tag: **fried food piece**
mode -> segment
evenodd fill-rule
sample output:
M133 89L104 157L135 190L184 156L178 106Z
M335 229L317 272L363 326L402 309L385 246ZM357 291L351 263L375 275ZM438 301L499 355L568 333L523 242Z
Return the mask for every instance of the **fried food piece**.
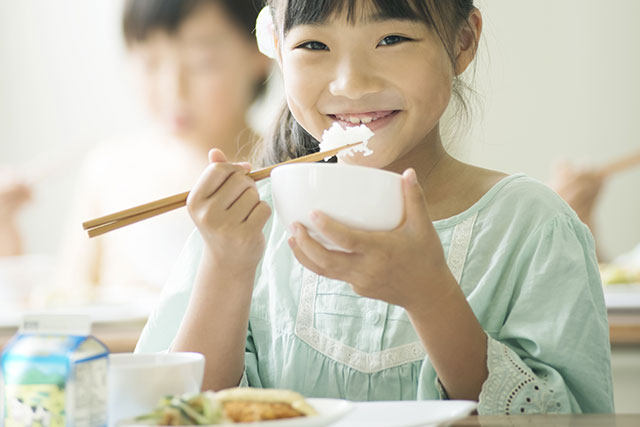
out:
M243 401L231 401L223 404L225 416L234 422L250 422L279 419L299 417L305 414L292 408L290 404L284 403L271 403Z
M267 389L244 387L237 387L216 393L216 399L223 404L225 416L234 422L249 422L289 418L313 415L318 413L307 403L303 396L298 393L289 390Z

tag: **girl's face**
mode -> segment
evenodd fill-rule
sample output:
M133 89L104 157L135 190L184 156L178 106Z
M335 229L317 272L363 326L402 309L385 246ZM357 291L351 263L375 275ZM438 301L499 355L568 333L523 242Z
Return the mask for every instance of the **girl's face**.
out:
M176 33L169 33L159 30L149 36L145 41L133 46L132 52L140 77L147 104L152 114L169 130L180 138L214 142L217 137L226 136L225 127L236 125L244 116L252 100L257 84L267 71L268 61L258 51L253 41L234 24L220 5L213 3L197 9L181 24Z
M347 157L343 161L382 168L406 155L427 138L432 131L437 131L437 125L449 102L454 74L451 62L441 41L424 23L409 20L381 19L370 13L357 20L355 24L348 22L345 17L337 17L321 24L293 26L285 37L279 51L279 61L282 68L288 105L297 121L319 141L323 131L337 121L345 127L365 123L375 134L368 146L374 150L374 155Z

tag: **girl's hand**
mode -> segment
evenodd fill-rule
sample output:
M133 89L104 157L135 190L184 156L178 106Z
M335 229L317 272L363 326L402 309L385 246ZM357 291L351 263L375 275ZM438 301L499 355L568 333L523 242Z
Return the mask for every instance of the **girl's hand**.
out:
M451 286L457 285L446 263L441 242L432 224L424 196L413 169L408 169L403 175L403 189L405 204L405 219L402 225L390 232L374 232L353 230L321 213L315 212L311 214L312 219L322 234L351 253L328 250L308 235L306 228L300 224L294 224L289 243L296 257L304 266L320 275L348 282L358 295L381 300L404 307L408 312L413 308L425 309L435 303L450 290Z
M190 215L202 235L207 250L217 265L222 265L226 269L241 272L249 271L253 274L263 252L265 241L262 230L271 213L270 207L260 200L255 181L246 175L252 168L248 163L231 164L227 161L222 151L214 149L209 152L210 165L204 171L187 199L187 207Z

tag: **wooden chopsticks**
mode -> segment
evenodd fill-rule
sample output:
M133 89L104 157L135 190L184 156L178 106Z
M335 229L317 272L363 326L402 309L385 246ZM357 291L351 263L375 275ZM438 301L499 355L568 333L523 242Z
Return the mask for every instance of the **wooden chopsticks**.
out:
M106 233L179 208L185 206L189 191L171 196L107 215L87 221L82 224L84 230L86 230L90 238L98 236ZM248 176L257 181L264 179L270 176L272 170L276 167L286 164L308 162L315 162L336 155L341 151L361 144L361 141L356 143L348 144L334 149L323 151L304 156L250 172Z

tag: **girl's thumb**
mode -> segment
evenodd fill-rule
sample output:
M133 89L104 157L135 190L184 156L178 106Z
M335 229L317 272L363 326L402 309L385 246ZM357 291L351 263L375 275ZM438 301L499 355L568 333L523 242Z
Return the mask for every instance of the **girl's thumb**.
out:
M224 162L228 162L226 157L222 151L216 148L213 149L208 152L208 155L210 163Z
M407 221L412 222L417 220L421 221L428 216L426 201L421 187L418 182L415 170L412 167L403 172L403 188L405 208L405 217Z

